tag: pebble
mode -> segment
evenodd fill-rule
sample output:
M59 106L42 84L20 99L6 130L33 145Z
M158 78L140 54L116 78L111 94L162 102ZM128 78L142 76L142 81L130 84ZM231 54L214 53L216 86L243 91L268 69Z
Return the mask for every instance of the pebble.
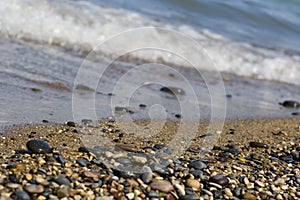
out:
M190 194L188 195L183 196L179 199L182 200L199 200L200 199L199 196L198 196L194 194Z
M61 175L57 176L54 180L54 182L58 183L60 185L64 185L69 186L70 184L70 182L68 178L67 179L65 175Z
M44 187L40 185L32 184L25 186L25 188L24 188L27 192L36 194L37 193L43 193L44 191Z
M71 191L69 186L63 185L58 189L57 194L57 195L59 198L68 197L69 196Z
M187 186L198 189L200 188L200 182L194 179L188 179L186 183L187 183Z
M259 142L249 142L250 147L261 148L267 148L265 149L269 148L267 144Z
M174 95L185 95L185 91L183 89L175 87L162 87L160 90L160 91L168 93Z
M154 180L150 185L150 186L152 189L161 191L166 193L171 191L174 190L174 189L171 183L165 180Z
M144 183L148 183L152 180L153 176L153 173L150 167L146 166L143 166L141 170L142 175L141 176L142 179Z
M179 194L179 196L184 196L185 195L185 191L183 185L182 187L179 183L175 183L174 186Z
M225 176L221 174L213 176L210 178L210 181L218 184L222 186L226 186L229 182L228 178Z
M139 156L132 156L132 158L135 162L142 163L143 163L143 164L147 162L147 158Z
M30 140L26 143L26 145L27 149L32 153L40 154L51 153L51 148L47 142L43 140L37 139L32 139Z
M67 124L67 125L71 127L75 127L76 126L75 122L69 121L65 123Z
M287 100L283 102L282 101L281 105L288 108L299 108L300 107L300 103L296 101L291 100Z
M201 170L207 168L207 165L203 162L199 160L194 160L196 161L193 161L189 163L189 168L193 168L197 170Z
M12 194L13 199L20 200L29 200L31 199L27 192L23 190L16 190L13 194L13 196Z
M234 196L233 195L230 189L229 188L225 188L224 191L226 195L226 196L230 197Z

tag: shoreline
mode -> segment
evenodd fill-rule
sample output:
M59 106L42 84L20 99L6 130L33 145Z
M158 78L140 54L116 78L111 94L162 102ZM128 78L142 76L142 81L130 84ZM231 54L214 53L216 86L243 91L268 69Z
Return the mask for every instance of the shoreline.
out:
M99 123L99 126L89 125L90 130L106 128L106 136L113 140L114 144L127 144L120 147L128 153L126 157L115 157L107 150L102 154L83 147L84 143L80 140L82 133L78 132L72 123L60 125L47 124L19 126L9 130L1 137L0 154L1 165L0 172L0 195L8 198L16 195L17 191L24 191L33 199L39 199L50 198L54 199L68 197L72 199L87 198L91 195L92 199L201 199L221 198L238 199L275 199L300 198L300 171L299 167L300 157L300 118L293 117L280 119L254 119L226 121L217 143L211 146L215 147L203 157L200 157L201 144L205 138L212 136L206 132L207 123L200 123L200 130L192 141L190 147L180 156L168 160L168 164L161 166L150 161L156 154L158 149L165 146L164 142L175 136L170 133L176 129L176 122L168 121L166 126L158 136L151 136L144 141L139 138L133 141L136 136L118 131L118 125L112 121ZM53 149L52 153L42 154L31 154L26 151L26 142L34 138L45 140ZM149 160L149 167L146 171L136 174L120 170L120 166L133 158L128 155L137 155L141 157L134 162L144 163L143 159ZM57 181L58 177L68 179L67 184ZM43 192L32 191L29 187L39 188ZM110 156L109 160L103 159L99 156ZM148 166L148 162L140 166ZM117 163L122 164L113 167ZM137 152L144 154L134 154Z

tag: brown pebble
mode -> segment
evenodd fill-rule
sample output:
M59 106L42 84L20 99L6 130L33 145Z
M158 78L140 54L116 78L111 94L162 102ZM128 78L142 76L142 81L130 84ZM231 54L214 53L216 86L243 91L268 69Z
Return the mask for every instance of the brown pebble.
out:
M249 143L250 147L261 148L268 148L268 145L264 143L258 142L251 142Z
M249 192L248 192L244 194L244 199L247 200L256 200L257 199L256 196L255 196Z
M186 183L187 183L187 186L198 189L200 188L200 185L199 181L198 181L194 179L188 179Z
M25 188L26 191L30 193L40 193L44 192L44 187L40 185L32 184L31 185L27 185Z
M152 189L161 191L167 193L173 190L174 190L174 189L171 183L165 180L153 180L153 181L150 185L150 186Z

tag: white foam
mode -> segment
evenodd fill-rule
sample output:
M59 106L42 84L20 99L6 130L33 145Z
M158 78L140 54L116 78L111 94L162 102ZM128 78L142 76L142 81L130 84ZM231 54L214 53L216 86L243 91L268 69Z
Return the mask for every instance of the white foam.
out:
M198 29L188 26L176 26L156 21L136 13L126 10L97 5L84 1L39 0L11 0L9 1L0 1L0 31L2 35L12 37L34 41L58 45L78 51L86 51L95 47L101 42L120 32L135 28L147 26L156 26L173 29L177 30L190 36L200 42L203 47L205 47L210 57L216 64L219 70L234 73L239 75L250 76L265 79L272 79L300 85L300 56L287 54L281 51L257 47L245 43L235 42L230 40L222 36L205 29ZM181 41L175 41L167 35L164 36L165 41L156 41L155 35L151 38L143 38L149 42L167 42L177 46ZM149 54L138 54L139 56L148 58ZM114 53L114 49L107 49L110 53ZM160 55L154 53L154 59ZM129 45L124 40L122 45ZM172 57L171 60L165 60L170 62L174 61Z

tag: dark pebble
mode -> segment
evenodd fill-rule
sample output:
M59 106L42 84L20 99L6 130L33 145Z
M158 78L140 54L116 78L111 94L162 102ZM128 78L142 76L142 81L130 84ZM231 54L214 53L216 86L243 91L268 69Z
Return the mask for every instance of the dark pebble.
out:
M50 121L46 120L42 120L43 123L48 123Z
M232 95L230 94L226 94L227 99L228 98L232 98Z
M176 119L177 118L181 118L182 117L181 114L175 114Z
M76 163L83 167L85 167L89 166L90 163L88 163L90 162L84 159L78 159L77 158Z
M228 178L225 176L221 174L217 175L214 175L216 176L211 177L209 181L216 183L222 186L226 186L229 182Z
M144 104L140 104L139 107L142 108L146 108L146 105Z
M156 149L160 150L161 149L165 147L165 145L163 144L155 144L153 147Z
M203 162L199 160L195 160L195 161L190 162L188 166L190 167L188 168L195 168L193 169L199 170L207 168L207 165Z
M203 171L199 170L193 170L189 172L196 178L199 178L203 176Z
M86 147L82 146L84 147L79 147L78 150L78 152L89 153L89 151Z
M190 194L188 195L187 195L180 197L180 200L199 200L200 199L199 196L198 196L195 194Z
M12 199L19 200L29 200L31 199L27 192L23 190L17 190L13 193L12 198Z
M168 93L174 95L185 95L185 91L183 89L174 87L162 87L160 90L160 91Z
M31 153L42 154L47 153L51 153L52 150L51 149L49 145L46 141L38 139L32 139L30 140L26 143L27 150L28 149Z
M296 101L291 100L287 100L283 102L282 101L281 105L288 108L299 108L300 107L300 103Z
M58 163L59 163L63 166L65 166L66 163L63 157L64 156L62 156L59 154L54 154L54 157Z
M298 112L294 112L290 114L294 116L300 115L300 113Z
M64 175L60 175L56 177L53 181L59 184L60 185L65 185L69 186L70 184L70 180Z
M75 127L76 126L75 122L70 121L69 120L66 124L71 127Z
M251 142L249 143L250 147L261 148L268 148L268 145L264 143L258 142Z
M19 183L19 181L15 175L16 174L9 174L9 180L13 183Z

